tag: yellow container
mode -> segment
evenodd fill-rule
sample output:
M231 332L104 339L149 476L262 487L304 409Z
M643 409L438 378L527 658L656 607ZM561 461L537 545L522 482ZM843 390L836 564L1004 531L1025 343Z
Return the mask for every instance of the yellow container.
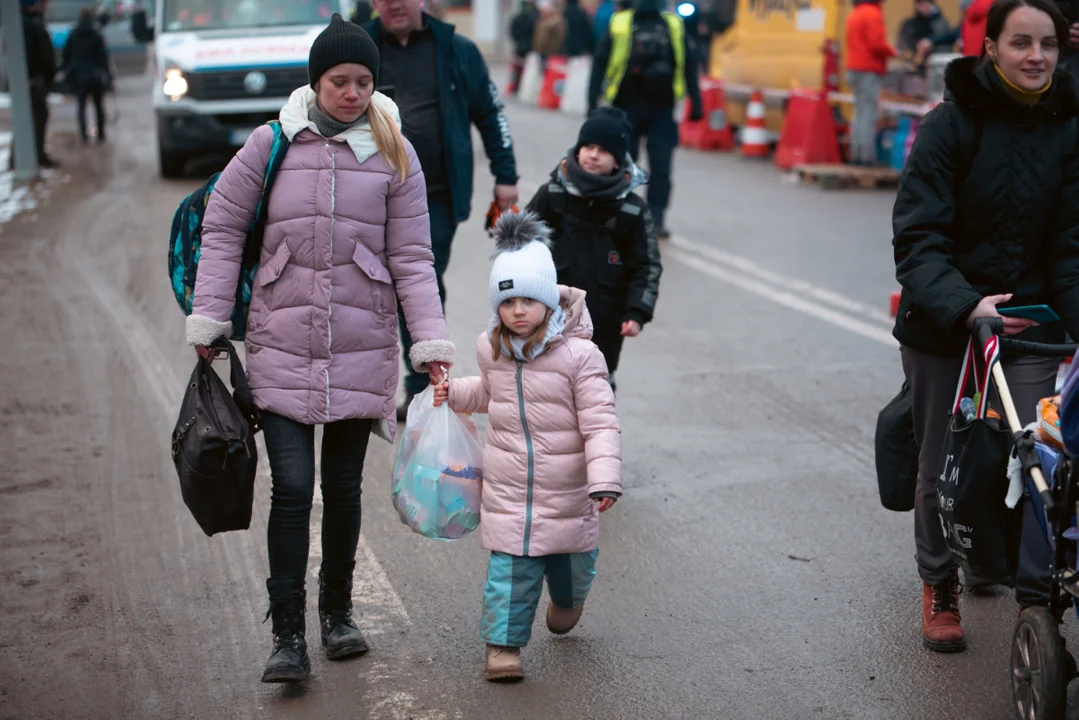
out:
M743 124L749 88L760 88L765 96L767 129L776 133L781 130L783 118L783 100L789 91L796 88L820 89L823 85L825 60L824 47L829 40L839 42L839 92L848 92L844 68L846 16L852 7L850 0L739 0L735 23L726 33L713 39L709 76L724 80L728 98L728 116L733 125ZM902 23L914 15L914 2L905 0L887 0L882 5L889 40L894 44ZM959 0L939 0L940 9L953 27L960 21ZM842 111L849 117L849 106Z

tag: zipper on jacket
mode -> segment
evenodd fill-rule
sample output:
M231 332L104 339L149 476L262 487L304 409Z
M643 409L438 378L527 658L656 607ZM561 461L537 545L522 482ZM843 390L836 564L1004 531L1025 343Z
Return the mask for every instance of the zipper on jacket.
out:
M331 199L329 251L330 280L327 301L327 332L328 344L327 348L328 362L326 373L326 422L330 422L330 395L331 391L330 380L330 371L329 367L332 362L332 303L333 283L332 279L333 265L333 240L335 205L335 184L336 178L335 151L331 149L331 168L330 185ZM325 147L329 148L329 142L327 138Z
M527 458L527 473L526 510L523 543L523 555L527 556L529 552L533 507L534 481L534 451L532 439L526 417L523 390L523 362L518 360L516 378L519 412L525 439Z

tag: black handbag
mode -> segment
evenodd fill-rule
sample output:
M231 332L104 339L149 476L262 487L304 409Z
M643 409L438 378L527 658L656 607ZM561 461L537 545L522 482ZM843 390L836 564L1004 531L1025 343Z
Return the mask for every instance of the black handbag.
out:
M886 509L898 512L906 512L912 510L915 504L915 494L919 465L919 450L914 432L913 411L913 400L909 383L905 380L900 391L878 414L875 436L875 459L878 487L881 503Z
M260 421L243 368L230 342L222 339L212 345L215 352L226 352L230 360L230 379L235 392L231 393L208 361L200 357L189 382L172 437L172 455L178 476L183 500L206 535L250 528L254 486L258 459L255 438Z
M943 445L940 475L937 482L938 510L949 549L954 559L968 577L972 575L994 584L1014 586L1021 519L1005 506L1009 483L1007 468L1014 435L1001 419L987 417L989 380L993 367L999 360L999 340L994 334L986 339L983 350L985 361L984 375L978 377L975 344L973 337L966 350L949 424ZM968 418L962 408L963 393L972 378L981 399L973 409L974 418Z

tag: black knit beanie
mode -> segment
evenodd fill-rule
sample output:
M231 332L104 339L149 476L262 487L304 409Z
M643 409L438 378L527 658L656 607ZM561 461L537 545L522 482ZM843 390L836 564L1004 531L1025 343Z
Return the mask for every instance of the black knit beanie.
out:
M334 66L345 63L353 63L363 65L371 70L376 84L379 66L379 53L376 44L364 29L358 25L344 20L339 13L332 16L330 23L316 38L312 44L309 57L309 79L312 89L323 74Z
M603 148L614 156L619 166L624 164L625 158L629 151L631 127L626 113L620 109L612 107L602 107L595 110L581 127L576 148L578 152L582 146L595 144Z

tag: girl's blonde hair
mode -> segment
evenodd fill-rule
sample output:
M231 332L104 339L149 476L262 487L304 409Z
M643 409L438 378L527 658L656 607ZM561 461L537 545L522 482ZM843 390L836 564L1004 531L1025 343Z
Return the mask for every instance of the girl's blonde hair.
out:
M498 361L507 347L511 347L509 340L517 335L506 327L499 316L498 322L492 331L490 337L493 360ZM552 312L548 307L544 320L533 333L529 335L523 347L523 353L525 357L531 357L532 352L545 338Z
M397 172L402 182L406 179L410 172L410 164L404 139L392 115L385 109L376 104L373 100L368 105L367 115L378 152L391 168Z

